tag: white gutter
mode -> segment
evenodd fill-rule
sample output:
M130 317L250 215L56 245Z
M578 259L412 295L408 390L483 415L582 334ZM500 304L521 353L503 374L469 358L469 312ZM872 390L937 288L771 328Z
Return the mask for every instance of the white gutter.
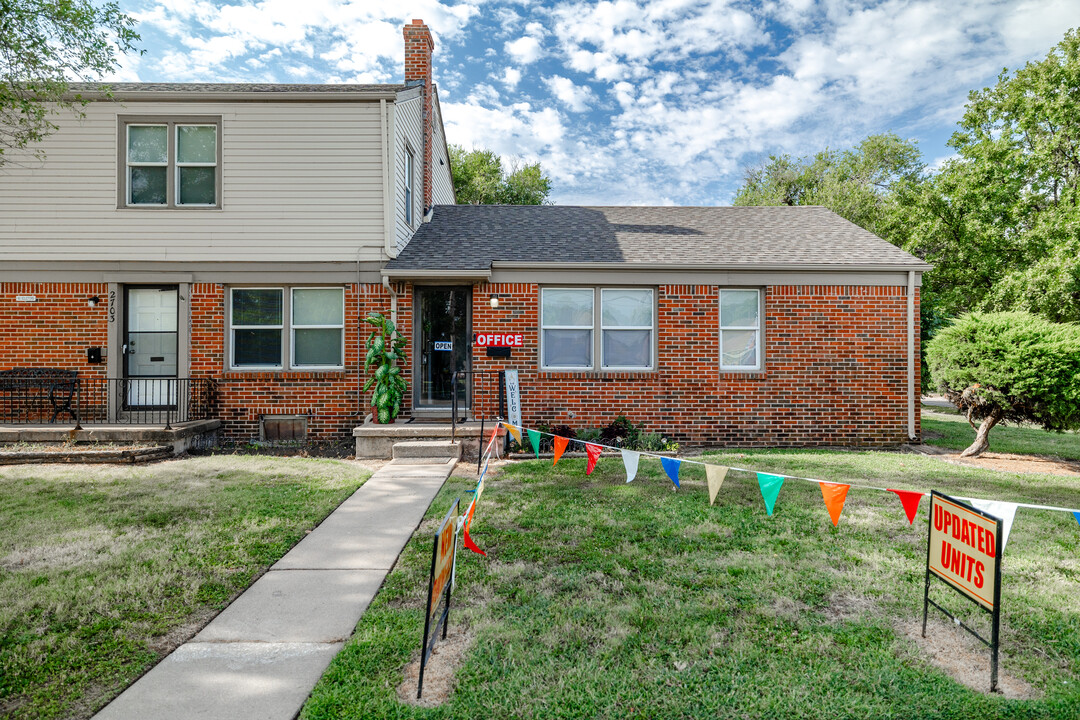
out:
M468 279L485 280L490 278L491 274L490 270L457 270L453 269L437 270L428 269L418 270L404 269L400 270L384 268L382 274L384 281L393 277L412 279L432 278L437 279Z
M381 154L383 197L383 213L384 251L389 258L393 258L397 256L394 234L393 199L394 194L390 142L388 132L391 126L388 117L387 101L383 98L380 102Z
M916 440L916 425L915 414L917 409L916 402L916 381L915 362L919 362L915 352L915 337L919 330L919 325L915 316L915 271L911 269L908 273L907 297L908 333L907 361L908 367L908 435L910 440Z

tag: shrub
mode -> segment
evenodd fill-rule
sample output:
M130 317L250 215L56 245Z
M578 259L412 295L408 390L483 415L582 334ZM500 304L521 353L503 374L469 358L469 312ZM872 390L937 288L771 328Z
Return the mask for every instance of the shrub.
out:
M1080 326L1053 323L1025 312L969 313L955 320L952 325L939 331L927 348L927 362L940 391L965 414L974 429L976 420L980 421L975 442L960 455L977 456L989 448L988 433L999 422L1033 422L1047 430L1058 431L1080 427Z

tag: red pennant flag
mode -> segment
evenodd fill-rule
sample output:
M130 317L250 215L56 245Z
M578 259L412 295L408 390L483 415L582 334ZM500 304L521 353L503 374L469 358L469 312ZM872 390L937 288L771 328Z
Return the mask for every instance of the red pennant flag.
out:
M476 546L469 534L469 529L476 505L476 500L474 499L469 508L465 521L464 526L463 543L465 547L474 552L486 556L486 553Z
M569 439L559 436L554 436L554 458L553 465L556 464L566 449L569 442Z
M602 447L591 443L586 443L586 451L588 459L586 473L589 476L594 469L602 451Z
M835 528L837 526L846 498L850 486L846 484L826 483L819 483L826 506Z
M497 438L499 429L497 424L492 433L490 440L485 449L484 454L486 454L490 452Z
M909 524L912 524L918 511L920 503L925 494L919 492L888 489L888 491L892 492L899 496L906 514Z
M464 530L463 542L465 547L475 553L482 555L486 557L486 552L480 549L472 540L467 527Z

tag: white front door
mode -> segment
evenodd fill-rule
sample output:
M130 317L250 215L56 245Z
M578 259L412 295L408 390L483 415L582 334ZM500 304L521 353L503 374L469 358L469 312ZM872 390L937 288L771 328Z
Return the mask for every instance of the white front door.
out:
M128 386L126 402L129 407L172 406L176 404L176 382L178 363L178 287L127 287L127 309L125 343L125 374Z

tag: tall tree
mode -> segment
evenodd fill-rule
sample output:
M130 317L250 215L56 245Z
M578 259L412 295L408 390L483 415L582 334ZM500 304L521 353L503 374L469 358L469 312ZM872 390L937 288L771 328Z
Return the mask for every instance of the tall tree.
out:
M911 192L922 180L925 169L920 152L915 142L902 139L891 132L867 137L854 148L843 150L826 149L811 157L793 158L788 155L774 156L757 166L746 169L744 183L734 198L734 205L822 205L860 226L900 246L906 242L906 227L900 215L900 196Z
M70 81L94 82L119 67L119 54L133 50L139 36L134 30L135 20L119 10L117 3L96 4L91 0L0 0L0 167L7 161L6 151L19 150L38 143L58 127L49 119L57 112L72 111L79 115L86 102L80 97L69 97Z
M539 162L528 164L513 162L509 168L504 168L500 157L491 150L479 149L468 151L458 145L450 145L449 149L456 199L459 204L502 204L533 205L550 204L551 180L542 172Z
M995 86L970 93L965 113L949 143L956 153L913 204L910 249L937 266L928 277L943 306L952 315L967 309L1028 309L1055 321L1080 321L1080 109L1080 34L1072 29L1043 61L1029 63L1013 74L1003 70Z

